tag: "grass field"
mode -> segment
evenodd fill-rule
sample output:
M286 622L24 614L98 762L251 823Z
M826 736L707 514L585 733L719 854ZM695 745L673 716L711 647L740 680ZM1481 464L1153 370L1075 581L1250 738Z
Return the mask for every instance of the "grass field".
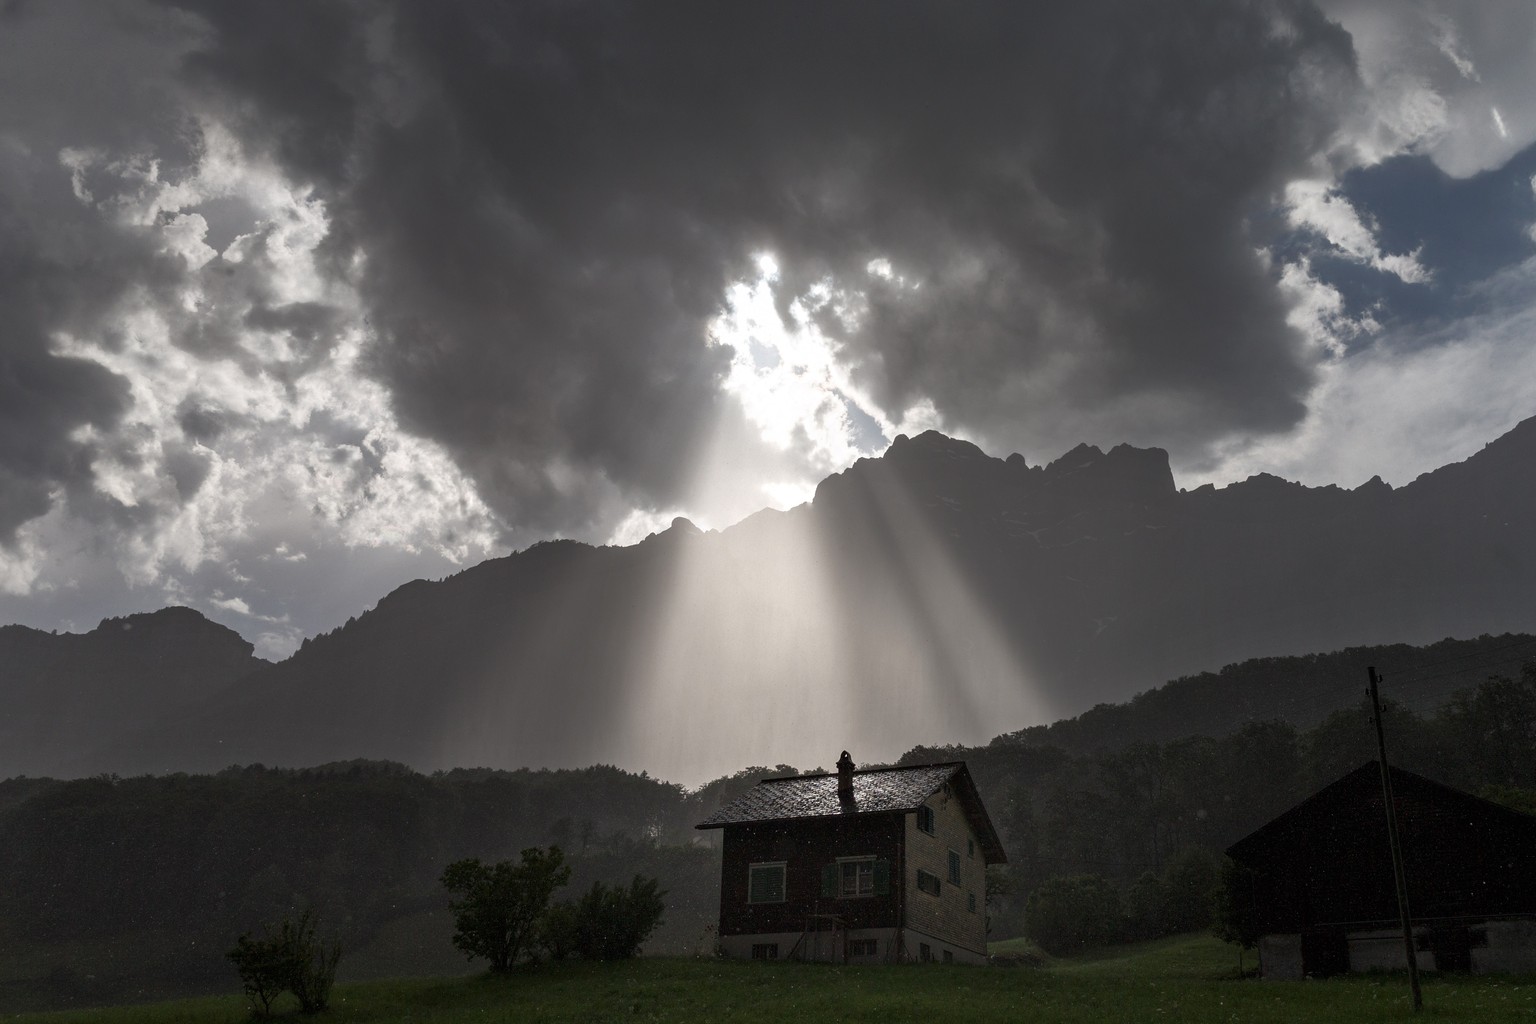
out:
M1205 936L1188 936L1066 960L1048 961L1040 968L981 968L937 965L856 968L648 958L619 964L547 964L507 977L376 981L337 986L332 1011L314 1019L328 1024L390 1022L421 1024L491 1024L520 1022L729 1022L747 1024L788 1021L954 1024L991 1021L1064 1022L1359 1022L1412 1020L1402 979L1390 977L1280 983L1235 979L1236 959L1231 949ZM1425 989L1426 1012L1417 1019L1483 1024L1536 1021L1536 978L1428 980ZM118 1008L14 1017L18 1024L237 1024L250 1019L242 999L232 996Z

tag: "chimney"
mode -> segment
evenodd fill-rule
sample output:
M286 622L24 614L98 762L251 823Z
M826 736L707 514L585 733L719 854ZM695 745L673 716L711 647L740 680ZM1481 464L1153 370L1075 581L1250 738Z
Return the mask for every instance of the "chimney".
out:
M840 801L849 802L853 797L853 790L852 777L855 766L848 752L844 749L837 763L838 777L838 793Z

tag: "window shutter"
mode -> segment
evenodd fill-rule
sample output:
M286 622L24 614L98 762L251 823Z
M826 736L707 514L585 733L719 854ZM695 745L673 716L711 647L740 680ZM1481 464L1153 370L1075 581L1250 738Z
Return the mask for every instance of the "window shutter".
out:
M821 888L822 897L836 898L839 893L839 866L836 862L823 866Z
M875 895L888 895L890 891L890 862L885 859L876 859L873 866L873 879Z

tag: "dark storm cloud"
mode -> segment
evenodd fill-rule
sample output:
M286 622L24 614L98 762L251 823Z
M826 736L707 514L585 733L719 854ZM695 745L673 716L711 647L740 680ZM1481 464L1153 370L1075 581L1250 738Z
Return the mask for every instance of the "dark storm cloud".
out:
M103 315L132 288L163 289L178 273L143 232L126 230L82 204L60 159L61 149L160 142L168 161L178 152L176 126L161 95L143 82L169 70L187 21L125 3L109 15L63 2L43 5L11 4L0 9L0 544L11 544L21 524L48 511L57 492L77 497L81 505L102 505L107 516L123 512L91 492L91 462L126 407L127 382L97 364L56 354L56 334L93 333ZM64 55L69 54L70 74L58 74ZM94 182L85 174L78 187L88 190ZM95 427L96 440L80 432Z
M363 295L383 343L372 358L406 426L446 443L495 507L517 525L578 532L597 523L604 485L656 503L676 499L718 400L723 354L700 341L729 281L746 274L754 250L778 253L789 295L824 276L862 286L868 261L883 256L920 288L873 287L863 323L840 335L871 393L890 415L927 396L948 420L1012 442L1060 443L1064 423L1116 429L1147 442L1198 444L1237 430L1280 431L1299 420L1312 374L1248 225L1327 142L1356 82L1348 37L1305 4L1212 2L1181 4L738 4L512 3L183 5L205 17L213 32L184 68L195 83L227 99L227 116L327 199L338 273L361 250Z
M74 437L83 425L109 429L125 407L126 383L98 365L53 354L52 333L88 321L127 286L133 262L149 254L107 248L104 239L57 230L69 223L38 226L18 208L19 202L38 203L37 189L48 187L26 179L26 155L8 150L0 139L0 543L12 543L19 525L48 511L55 489L81 487L89 482L93 444ZM52 208L67 214L68 206L55 195ZM73 201L63 180L66 202Z

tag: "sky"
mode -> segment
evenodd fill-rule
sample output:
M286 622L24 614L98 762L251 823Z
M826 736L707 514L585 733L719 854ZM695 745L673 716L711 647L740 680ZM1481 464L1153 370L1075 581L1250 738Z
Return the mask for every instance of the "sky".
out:
M810 499L818 479L930 427L1043 464L1081 442L1165 447L1182 487L1257 474L1353 487L1378 474L1393 486L1472 453L1536 409L1536 6L1526 2L944 2L266 2L0 0L0 621L82 632L104 617L184 603L241 632L269 659L346 620L410 578L437 578L550 537L629 544L683 514L707 529Z

